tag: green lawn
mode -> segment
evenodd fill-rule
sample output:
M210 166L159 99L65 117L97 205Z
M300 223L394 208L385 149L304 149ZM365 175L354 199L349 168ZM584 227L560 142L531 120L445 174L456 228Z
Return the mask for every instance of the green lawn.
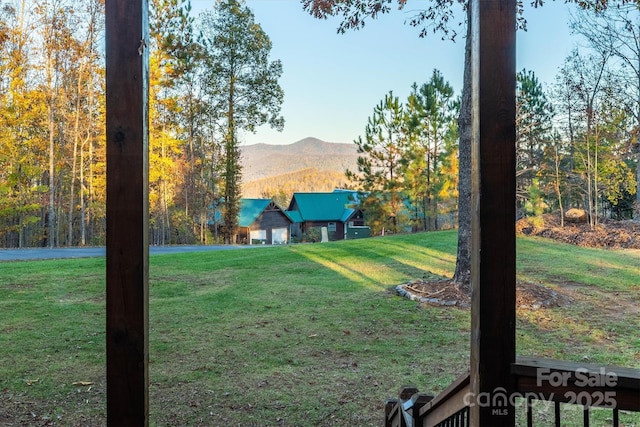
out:
M150 257L150 407L152 425L253 426L380 426L385 398L395 397L400 387L411 383L423 391L438 392L468 366L469 338L469 311L457 308L417 307L417 303L395 296L389 289L410 279L451 276L455 263L456 232L439 232L319 244L310 244ZM0 273L0 421L22 425L105 425L104 259L83 259L1 263ZM518 239L518 275L523 280L539 282L571 297L568 304L550 309L518 310L518 353L640 368L639 318L640 288L640 252L586 249L532 238ZM628 425L640 425L638 416L622 414Z

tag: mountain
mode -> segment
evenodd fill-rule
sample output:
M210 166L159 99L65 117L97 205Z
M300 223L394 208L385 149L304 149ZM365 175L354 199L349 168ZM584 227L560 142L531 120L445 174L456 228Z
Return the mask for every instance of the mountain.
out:
M243 170L243 183L312 168L322 171L344 172L347 168L356 171L358 153L355 144L325 142L316 138L309 137L288 145L254 144L240 147Z
M332 171L326 170L320 171L314 168L310 168L245 182L242 186L242 193L243 197L252 198L272 197L282 206L286 208L294 192L330 192L337 188L346 188L347 182L344 172L340 171Z

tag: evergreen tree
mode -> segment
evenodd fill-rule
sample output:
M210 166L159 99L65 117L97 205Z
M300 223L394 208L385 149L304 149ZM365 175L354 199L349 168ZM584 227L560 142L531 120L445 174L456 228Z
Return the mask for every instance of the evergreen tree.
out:
M517 187L517 197L520 207L527 201L534 178L539 170L540 166L544 161L544 149L550 140L550 133L552 128L553 108L534 72L523 70L516 75L516 165Z
M357 172L346 170L346 177L355 184L357 189L362 193L361 205L374 234L385 231L398 232L406 214L403 202L403 180L400 163L403 152L407 142L404 126L404 120L405 116L403 107L398 98L390 91L381 102L375 107L366 127L364 140L361 136L355 142L359 154Z
M452 6L461 3L466 9L466 36L463 87L458 121L460 133L459 154L459 186L458 245L455 271L453 281L461 287L469 291L471 260L471 145L472 138L471 127L472 122L471 83L471 58L472 46L471 9L465 0L457 2L453 1L438 1L423 5L424 8L415 12L413 17L407 21L413 26L421 27L420 38L432 32L454 40L457 34ZM381 14L388 13L391 9L391 4L396 3L399 10L405 7L407 0L302 0L303 8L317 18L326 18L330 16L341 16L338 32L343 33L351 29L363 28L367 19L375 19ZM631 2L627 0L586 2L587 1L570 0L584 10L596 13L616 7L623 7L628 4L629 8L637 13L637 2ZM623 23L623 28L637 40L634 24ZM519 7L518 28L526 28L526 21L522 14L523 9ZM543 2L537 0L532 4L536 7L541 6ZM637 171L640 186L640 166ZM640 145L635 141L640 154Z
M226 243L231 243L235 234L239 209L241 172L238 133L243 130L254 131L260 125L267 124L281 131L284 125L284 119L279 115L284 94L278 83L283 70L280 60L270 61L271 41L254 18L252 11L240 0L218 0L213 12L205 12L202 17L201 27L206 54L207 84L208 97L215 110L221 112L223 120L222 129L224 153L224 165L222 176L224 183L223 202L224 238Z
M405 192L411 204L414 215L414 228L422 230L431 230L438 229L438 207L440 192L446 181L441 169L442 163L447 154L445 147L457 114L457 105L453 99L454 89L446 82L438 70L434 70L430 81L420 86L414 84L406 105L407 147L402 158L403 172L405 179Z

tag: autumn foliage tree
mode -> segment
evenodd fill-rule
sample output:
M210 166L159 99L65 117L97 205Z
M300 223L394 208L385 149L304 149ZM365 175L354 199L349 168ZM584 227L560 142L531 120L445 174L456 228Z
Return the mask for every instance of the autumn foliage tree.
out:
M4 1L0 3L0 246L12 247L104 244L105 233L104 59L101 44L104 0ZM211 242L220 229L231 243L242 174L238 149L244 131L253 131L264 123L279 129L284 125L279 109L284 95L277 82L282 73L282 63L270 59L271 42L242 0L215 1L213 9L194 20L189 0L150 0L151 60L150 117L151 241L157 244ZM571 55L560 69L557 83L547 92L530 69L519 77L518 145L520 202L523 209L533 199L542 199L551 210L580 207L591 212L594 223L601 215L628 219L639 196L638 139L638 61L637 36L637 1L574 2L579 13L572 27L587 41L576 56ZM468 283L470 223L470 134L469 47L467 38L464 85L459 101L434 88L437 79L414 88L411 98L401 101L403 115L394 141L403 154L394 166L393 194L401 187L403 204L379 213L385 229L439 229L457 208L458 246L455 282ZM403 0L302 0L302 7L316 17L342 17L338 30L360 29L370 20L410 3ZM419 2L408 22L418 28L417 36L438 36L456 40L464 15L455 14L457 5L464 10L466 1ZM283 199L297 189L289 183L260 192ZM429 96L431 105L456 105L445 121L432 114L442 110L426 106ZM362 137L362 146L380 138L373 125ZM224 212L224 230L215 226L220 212ZM459 111L457 124L448 120ZM548 121L552 104L554 119Z

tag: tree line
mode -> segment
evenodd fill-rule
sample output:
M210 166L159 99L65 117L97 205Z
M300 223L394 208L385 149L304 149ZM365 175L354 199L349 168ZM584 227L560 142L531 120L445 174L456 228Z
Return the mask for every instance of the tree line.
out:
M640 103L640 48L632 43L638 35L636 5L629 5L593 12L579 11L569 25L589 43L583 51L575 49L565 60L552 84L545 89L532 70L522 70L517 74L516 144L517 210L519 217L531 217L534 224L543 225L542 213L558 210L562 220L567 209L575 207L586 211L591 227L603 218L629 219L638 214L638 138ZM346 171L351 184L362 193L361 202L374 233L434 230L456 224L455 216L458 212L459 146L458 122L461 100L437 69L430 80L420 86L414 83L410 95L403 103L390 92L375 106L361 137L354 141L360 154L357 171Z
M95 245L104 244L105 231L104 38L104 0L48 0L40 1L0 1L0 201L0 247ZM284 94L277 81L283 72L281 61L270 59L271 42L254 18L252 11L240 0L222 0L196 18L192 17L188 0L150 0L149 176L150 242L155 244L212 242L207 222L215 208L221 212L220 241L231 241L236 221L240 196L239 133L266 123L280 130L285 122L279 112Z
M40 2L0 0L0 247L100 245L105 241L104 31L104 0L48 0ZM270 59L271 42L242 0L222 0L194 19L188 0L151 0L149 129L150 241L155 244L233 241L242 173L239 160L238 134L266 123L279 130L285 125L279 111L284 95L277 81L282 73L282 62ZM588 47L572 52L560 69L555 82L544 88L531 69L518 72L517 141L518 206L520 215L538 217L545 211L580 207L589 212L592 226L602 217L625 218L638 213L640 101L640 49L632 41L638 38L637 5L623 2L618 7L576 12L571 28L583 35ZM414 84L408 99L400 101L391 91L375 106L362 136L355 141L361 156L357 170L347 172L351 187L369 195L362 204L375 231L435 230L455 224L461 188L462 131L458 114L464 103L436 69L427 82ZM207 222L212 218L224 219L212 231Z

